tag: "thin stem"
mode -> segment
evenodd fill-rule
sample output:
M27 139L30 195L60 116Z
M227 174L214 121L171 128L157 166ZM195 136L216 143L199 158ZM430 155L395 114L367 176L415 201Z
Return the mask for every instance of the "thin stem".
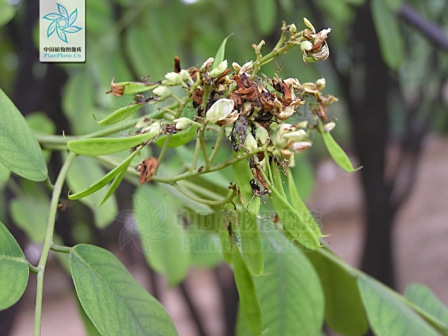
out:
M223 139L225 135L225 128L223 127L221 127L218 135L212 152L209 158L209 162L211 165L214 159L217 154L220 147Z
M157 173L157 171L160 166L160 165L164 158L170 141L172 136L172 134L168 134L167 136L164 144L158 158L158 163L156 168L155 173Z
M181 185L185 187L196 194L199 195L206 197L213 200L218 200L223 196L219 194L218 194L214 191L204 187L198 184L191 182L187 180L183 180Z
M29 268L30 272L34 274L38 274L39 270L38 267L36 267L30 263L29 264Z
M52 250L56 252L67 253L67 254L71 252L72 248L67 246L63 246L52 243L51 247L51 251Z
M186 172L173 177L169 177L153 176L152 181L171 184L174 182L185 179L189 177L205 174L211 172L217 171L225 168L235 163L248 157L258 153L267 150L263 146L253 151L239 155L236 157L223 163L218 164L207 169L205 168L199 171L197 170L192 171L191 169Z
M23 196L24 194L20 187L17 183L13 178L9 178L7 182L7 185L8 187L12 192L15 196Z
M79 136L51 135L35 134L35 136L40 144L45 145L66 145L67 141L83 138L92 138L105 136L116 133L134 126L142 117L132 119L107 127L95 132L90 133L85 135ZM153 114L146 116L150 118ZM158 111L154 113L160 113Z
M197 137L196 142L195 149L191 166L190 165L189 173L192 173L196 168L199 155L199 154L201 147L201 143L199 137Z
M198 133L198 137L200 144L205 164L207 170L210 166L210 163L207 152L204 136L204 128L200 129Z
M229 193L226 197L221 200L211 200L203 199L198 197L186 190L176 183L174 183L173 186L174 188L184 195L196 202L199 203L211 206L216 206L223 205L229 202L233 199L234 195L234 191L233 190L229 192Z
M38 271L37 278L36 303L35 314L35 322L34 335L39 336L41 327L42 304L43 290L44 275L46 264L53 239L54 229L59 200L64 182L71 164L76 156L76 154L70 152L64 164L61 169L55 184L50 205L49 214L47 225L46 234L44 243L39 263L37 267Z

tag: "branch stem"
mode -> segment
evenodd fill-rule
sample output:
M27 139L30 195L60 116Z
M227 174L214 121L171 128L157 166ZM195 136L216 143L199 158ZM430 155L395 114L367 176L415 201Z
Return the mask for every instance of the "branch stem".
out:
M38 266L36 268L38 272L37 277L36 305L35 310L35 322L34 335L39 336L41 328L42 304L43 290L44 274L49 252L53 243L53 236L57 210L62 188L70 166L76 156L74 153L70 153L67 157L65 162L62 167L55 184L50 205L50 206L45 239L41 255Z

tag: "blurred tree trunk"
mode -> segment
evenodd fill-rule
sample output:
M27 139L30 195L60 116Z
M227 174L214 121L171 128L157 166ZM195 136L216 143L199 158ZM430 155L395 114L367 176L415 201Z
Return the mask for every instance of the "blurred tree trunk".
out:
M357 8L354 26L354 40L358 46L359 54L355 56L355 66L364 71L363 80L363 94L354 95L352 91L348 98L355 150L362 166L361 175L365 198L365 242L362 260L362 269L379 280L390 286L394 286L393 258L391 237L393 220L396 212L390 201L390 191L385 178L386 156L386 149L389 128L388 115L388 97L390 93L391 81L389 70L383 60L368 4Z

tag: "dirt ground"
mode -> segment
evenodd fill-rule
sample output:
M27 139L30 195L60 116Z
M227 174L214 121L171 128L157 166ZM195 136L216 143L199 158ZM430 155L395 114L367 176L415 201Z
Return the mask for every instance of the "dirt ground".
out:
M448 196L448 138L433 138L426 139L419 172L412 196L401 210L398 216L394 232L396 264L399 291L403 292L407 285L416 282L424 284L433 290L443 303L448 304L448 210L447 206ZM352 265L358 264L363 232L362 217L362 196L359 189L359 174L347 174L334 165L330 160L319 165L316 189L309 206L322 218L325 233L330 235L328 242L335 252ZM76 304L68 290L70 285L67 279L62 273L55 270L51 276L46 275L43 312L42 335L49 336L57 335L74 336L85 335L77 310ZM207 323L208 334L220 336L215 330L222 330L221 310L217 289L214 285L214 279L208 271L192 270L189 275L187 285L191 289L201 315ZM178 291L174 289L163 293L162 301L174 320L180 336L197 335L196 331L190 322L190 318ZM14 336L32 335L34 319L34 283L28 289L12 334ZM137 270L130 270L142 284L148 283L143 274ZM31 281L35 281L35 277L31 276Z

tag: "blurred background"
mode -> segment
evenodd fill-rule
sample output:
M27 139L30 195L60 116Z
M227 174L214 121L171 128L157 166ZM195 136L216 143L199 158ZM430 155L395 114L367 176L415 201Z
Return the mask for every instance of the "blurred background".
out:
M323 226L330 247L345 260L400 291L411 282L424 283L432 289L444 303L448 304L448 214L447 209L448 193L448 0L413 1L397 0L152 0L87 0L86 62L82 64L62 64L40 63L38 55L38 32L39 2L30 0L0 0L0 85L39 133L82 134L98 129L92 115L99 119L126 103L123 99L105 95L113 78L116 82L138 80L149 75L151 80L157 80L173 69L173 57L178 56L183 67L199 66L209 57L213 56L224 38L233 33L227 44L226 59L242 64L254 58L252 44L265 40L267 51L274 46L280 35L281 22L295 23L299 31L304 29L303 18L307 17L318 30L332 27L329 39L330 57L326 62L304 65L298 49L281 57L264 70L267 75L278 73L283 77L297 77L302 83L324 77L327 81L325 92L339 97L340 102L331 106L328 116L338 122L333 134L362 170L351 174L345 173L328 159L324 146L319 142L297 161L302 176L299 188ZM136 244L120 246L118 238L124 224L114 219L119 212L132 208L132 185L123 184L113 200L96 209L91 202L71 204L59 216L56 231L68 246L78 242L88 242L111 249L151 293L161 300L174 320L180 335L233 335L238 297L231 273L218 256L191 269L186 281L174 288L167 289L163 277L150 270ZM24 181L11 179L1 188L0 218L14 235L32 262L38 259L48 200L45 188L31 187ZM62 327L65 335L84 335L85 331L77 308L71 280L53 257L46 276L42 331L43 335L59 335ZM16 305L0 313L0 335L27 335L33 332L35 278L31 278L26 294ZM59 155L48 155L50 174L53 180L61 165Z

